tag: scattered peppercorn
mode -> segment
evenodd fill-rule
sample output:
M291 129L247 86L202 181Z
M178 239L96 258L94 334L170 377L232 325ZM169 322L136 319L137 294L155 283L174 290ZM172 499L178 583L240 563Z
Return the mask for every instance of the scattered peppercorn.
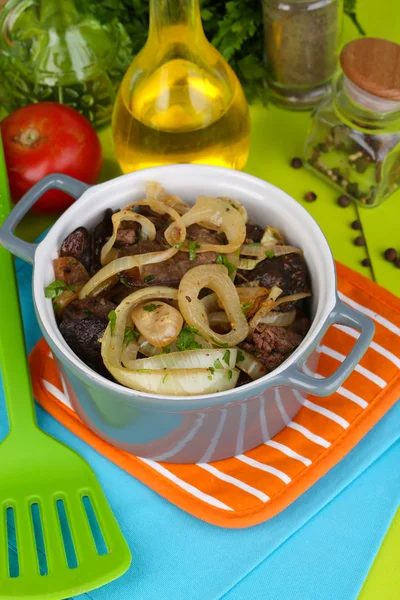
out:
M365 239L363 236L357 236L359 237L355 238L354 243L356 246L364 246L366 244Z
M317 199L317 195L312 191L308 191L305 195L304 197L305 201L310 202L312 202L316 200Z
M362 260L362 265L365 267L369 267L371 266L371 262L369 258L366 258Z
M362 226L360 220L356 220L351 223L351 225L352 229L357 230L361 230L362 228Z
M303 165L303 163L301 159L297 157L294 157L291 162L291 164L292 168L297 169L301 168Z
M388 248L384 253L384 255L385 259L391 262L394 262L397 258L397 253L395 249L393 248Z
M347 195L343 194L338 198L338 204L342 207L347 207L349 206L351 201L349 197Z
M400 257L397 257L394 261L395 266L398 268L400 268Z

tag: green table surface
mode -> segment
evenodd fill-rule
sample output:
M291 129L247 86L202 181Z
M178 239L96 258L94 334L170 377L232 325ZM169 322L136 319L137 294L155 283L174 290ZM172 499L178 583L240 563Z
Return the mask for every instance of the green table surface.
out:
M253 128L250 153L246 171L277 185L303 204L321 226L331 246L335 258L376 281L395 294L400 295L400 270L383 259L383 251L390 246L400 249L400 191L377 208L369 209L353 206L342 208L337 205L338 192L304 169L295 170L290 167L291 158L301 155L310 114L283 111L273 107L252 106L251 111ZM359 600L398 600L400 596L400 514L399 510L384 541L360 594ZM400 42L400 0L358 0L358 12L360 20L369 35ZM104 164L100 179L102 181L119 175L120 171L115 161L110 128L100 133L103 148ZM27 240L33 240L47 227L54 222L54 217L28 215L17 232ZM361 220L367 243L367 247L358 247L353 244L357 233L349 225L357 218ZM347 42L358 35L354 26L346 17L343 41ZM303 195L312 189L319 198L313 203L303 202ZM369 255L373 267L367 268L362 266L361 261Z

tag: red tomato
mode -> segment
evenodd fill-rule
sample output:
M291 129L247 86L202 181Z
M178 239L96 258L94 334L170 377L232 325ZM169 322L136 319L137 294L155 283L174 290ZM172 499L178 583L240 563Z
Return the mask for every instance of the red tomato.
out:
M89 184L95 183L102 166L101 147L96 132L88 120L72 108L56 103L44 102L26 106L7 116L1 123L1 131L12 199L15 203L37 182L45 176L54 173L63 173ZM50 190L35 205L32 210L39 213L60 213L73 203L74 199L63 192L56 190Z

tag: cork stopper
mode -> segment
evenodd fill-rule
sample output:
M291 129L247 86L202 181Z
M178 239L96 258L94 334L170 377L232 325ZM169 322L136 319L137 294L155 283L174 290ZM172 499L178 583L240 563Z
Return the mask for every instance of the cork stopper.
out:
M340 61L342 69L347 78L357 86L372 95L389 100L400 101L400 45L386 40L375 38L361 38L348 43L343 49L340 56Z

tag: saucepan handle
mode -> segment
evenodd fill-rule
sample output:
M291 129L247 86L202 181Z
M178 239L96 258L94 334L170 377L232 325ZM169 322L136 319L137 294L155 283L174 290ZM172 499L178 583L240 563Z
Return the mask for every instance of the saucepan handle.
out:
M0 230L0 243L13 254L29 263L33 263L37 244L24 241L14 235L14 230L31 207L41 198L43 194L50 190L55 189L61 190L76 199L80 197L90 186L69 176L61 174L53 174L43 178L30 189L16 205L5 220L3 225Z
M317 378L307 374L298 368L302 365L291 365L284 375L288 381L287 385L306 393L318 396L326 396L330 395L336 391L352 372L367 350L374 335L375 327L371 319L360 312L345 304L338 298L335 308L331 313L324 328L319 337L318 344L331 324L335 323L342 324L360 331L360 334L354 346L349 354L334 373L327 377Z

